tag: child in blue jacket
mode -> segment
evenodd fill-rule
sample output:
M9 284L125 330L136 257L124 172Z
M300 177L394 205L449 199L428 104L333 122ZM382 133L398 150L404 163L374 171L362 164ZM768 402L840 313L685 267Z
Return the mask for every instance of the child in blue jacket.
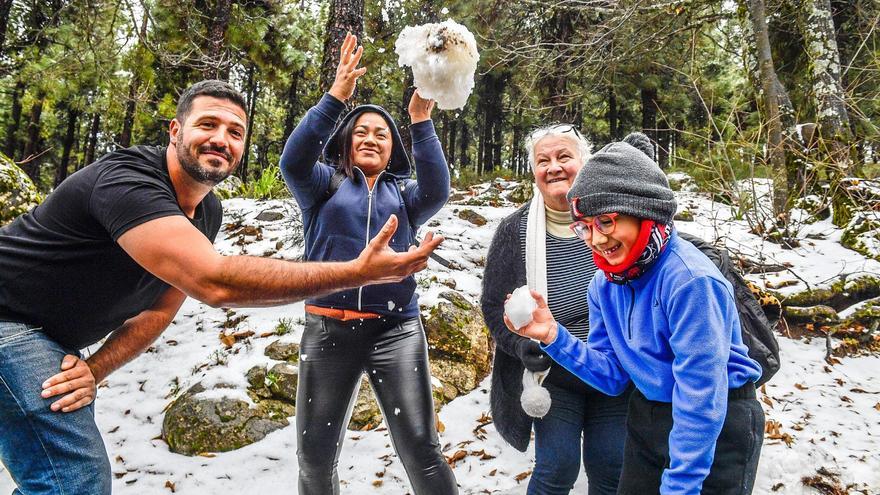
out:
M420 319L415 279L411 276L399 282L373 285L306 300L306 325L301 339L296 418L300 495L339 493L337 462L356 391L364 372L369 377L395 447L416 494L457 494L454 476L441 452L436 428L426 341ZM398 228L389 245L396 251L406 251L415 241L415 231L444 205L449 195L450 180L447 165L430 117L434 102L414 94L409 105L413 154L419 180L410 180L411 166L393 118L378 105L358 105L335 125L365 68L357 66L364 49L350 33L345 39L335 81L316 106L311 108L287 141L281 159L281 172L303 213L306 261L345 261L355 259L393 214L398 218Z
M590 246L598 269L588 291L591 330L587 343L573 337L562 325L557 324L540 294L532 293L539 305L530 324L513 332L537 339L553 359L592 386L610 395L620 394L632 380L636 388L630 400L623 466L618 493L628 495L661 494L749 494L753 488L763 436L764 414L756 398L754 383L762 373L743 342L732 288L713 263L693 245L679 238L671 222L677 206L665 176L653 159L653 148L647 137L639 133L605 147L585 164L568 194L573 219L572 229Z

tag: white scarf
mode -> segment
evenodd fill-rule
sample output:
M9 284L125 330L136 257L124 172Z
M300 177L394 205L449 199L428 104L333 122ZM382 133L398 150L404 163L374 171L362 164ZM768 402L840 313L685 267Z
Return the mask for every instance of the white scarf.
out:
M546 245L546 216L544 199L536 184L528 212L526 234L526 263L527 281L529 288L541 294L547 300L548 295L547 290Z

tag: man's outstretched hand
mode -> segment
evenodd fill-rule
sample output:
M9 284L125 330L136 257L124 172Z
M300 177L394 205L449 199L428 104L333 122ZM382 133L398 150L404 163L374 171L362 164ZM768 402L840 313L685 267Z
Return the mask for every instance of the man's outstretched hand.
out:
M428 257L444 240L442 236L434 236L433 232L428 232L424 239L419 247L412 246L407 252L396 252L389 247L389 242L397 229L398 221L396 215L391 215L381 230L370 242L355 261L359 271L369 280L363 285L397 282L427 267Z

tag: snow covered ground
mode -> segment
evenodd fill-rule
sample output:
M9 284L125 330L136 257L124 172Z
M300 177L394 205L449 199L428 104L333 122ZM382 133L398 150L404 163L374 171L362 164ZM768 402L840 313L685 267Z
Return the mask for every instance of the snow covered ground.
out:
M281 339L298 341L302 328L303 305L237 311L235 317L246 316L237 328L255 330L256 336L227 350L217 336L229 314L188 299L172 326L161 336L152 349L110 377L98 390L97 417L112 464L115 494L202 494L247 491L268 494L295 493L297 476L296 443L293 426L276 431L258 443L233 452L188 457L171 453L160 437L163 411L173 394L198 382L246 386L244 375L251 366L267 362L262 350L278 337L258 337L273 330L281 318L293 318L292 331ZM801 478L821 475L829 483L833 474L852 493L880 494L880 356L845 358L832 367L824 363L824 340L795 340L779 337L784 366L760 394L771 429L763 449L755 493L803 494L822 493L804 485ZM693 222L676 222L679 229L708 238L723 238L727 247L767 263L791 263L790 270L751 279L774 286L794 284L779 290L787 292L833 283L841 274L880 273L880 264L839 245L840 232L826 221L803 227L800 248L784 249L750 234L744 221L734 220L728 206L713 203L698 193L683 192L678 194L680 207L696 214ZM440 436L444 454L455 460L454 472L463 493L524 494L534 457L532 447L524 455L504 443L490 422L488 377L476 390L444 406L439 415L444 428ZM426 226L448 238L437 253L462 267L453 271L433 261L419 277L423 303L432 304L450 281L473 301L478 301L482 264L496 224L514 208L449 204ZM236 199L225 202L226 222L261 226L261 241L251 234L242 245L236 244L242 229L221 233L216 246L224 253L267 255L291 259L301 254L296 207L284 201L258 202ZM378 493L401 494L410 492L402 465L393 453L386 429L347 433L338 467L343 493L362 494ZM489 220L480 228L459 218L457 212L469 207ZM0 467L0 493L10 493L14 483ZM285 218L257 222L254 217L265 211L281 211ZM587 483L582 473L573 493L586 493Z

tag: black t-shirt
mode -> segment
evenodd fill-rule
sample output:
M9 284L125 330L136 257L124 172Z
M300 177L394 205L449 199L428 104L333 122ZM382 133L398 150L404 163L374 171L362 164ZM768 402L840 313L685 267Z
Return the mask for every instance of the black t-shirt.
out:
M112 152L67 178L43 203L0 230L0 320L17 321L42 326L45 333L67 348L78 349L93 344L120 326L124 321L150 307L169 286L136 263L116 242L121 235L135 226L160 217L185 214L180 208L167 170L164 147L137 146ZM221 224L222 208L218 199L210 192L198 206L191 222L213 242Z

